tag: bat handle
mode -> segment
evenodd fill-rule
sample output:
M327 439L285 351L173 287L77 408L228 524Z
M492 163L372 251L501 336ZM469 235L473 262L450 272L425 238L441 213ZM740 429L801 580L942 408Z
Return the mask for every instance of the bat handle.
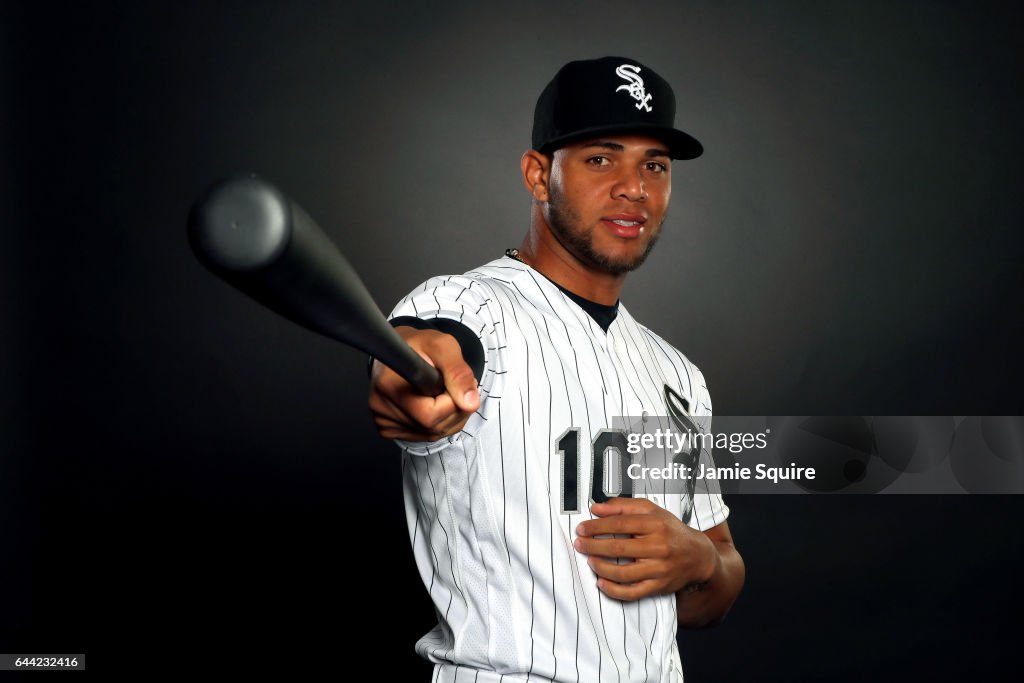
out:
M407 381L417 393L427 396L437 396L445 391L442 374L433 366L428 363L417 353L402 340L392 327L389 333L394 335L399 343L394 343L382 348L383 353L374 356L393 370Z
M420 366L414 369L411 375L410 384L420 393L424 395L437 396L445 391L445 387L441 373L434 367L424 362Z

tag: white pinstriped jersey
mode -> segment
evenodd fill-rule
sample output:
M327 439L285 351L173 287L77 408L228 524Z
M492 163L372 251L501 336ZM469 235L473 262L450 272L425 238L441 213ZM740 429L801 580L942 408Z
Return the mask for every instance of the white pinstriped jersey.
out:
M683 681L676 639L677 620L674 594L621 603L601 593L586 558L572 548L577 524L592 517L590 507L594 469L601 442L616 416L666 415L664 391L666 385L685 398L695 415L711 415L711 403L702 373L677 350L634 320L622 305L607 332L554 284L525 264L505 256L461 276L433 277L400 302L390 316L444 317L460 321L478 335L485 350L485 364L480 384L481 406L459 434L431 444L401 442L407 518L416 562L436 608L439 624L416 644L417 652L435 663L434 681L572 681L576 682ZM691 502L678 493L646 496L684 519L684 502L694 504L690 527L705 530L725 521L729 510L717 494L696 494Z

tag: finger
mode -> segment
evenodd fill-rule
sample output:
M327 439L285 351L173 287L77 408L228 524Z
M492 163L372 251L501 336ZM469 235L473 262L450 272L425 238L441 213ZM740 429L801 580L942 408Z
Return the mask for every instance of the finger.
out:
M397 423L410 429L416 429L417 427L415 420L395 402L385 395L377 392L372 392L370 399L369 404L376 423L385 422Z
M627 585L601 578L597 583L599 589L608 596L615 599L623 601L634 601L652 595L658 594L659 590L658 582L651 580L641 581L637 583Z
M388 415L394 419L411 423L416 421L403 406L407 406L417 402L427 405L432 405L431 399L416 394L408 383L386 366L377 362L372 378L368 403L372 413Z
M474 412L479 408L480 400L478 384L472 369L465 361L458 343L449 335L445 335L450 342L444 342L434 356L434 364L442 374L447 394L460 411L470 413Z
M437 331L426 331L403 327L403 335L418 355L441 372L447 395L455 406L462 412L473 412L479 408L480 399L476 378L471 368L463 358L461 347L456 339L451 335ZM395 380L391 377L387 376L389 383ZM405 389L412 389L406 384Z
M456 413L430 428L420 424L413 418L385 397L381 396L371 397L371 409L378 432L383 438L402 438L408 440L419 440L426 438L433 440L452 434L460 430L469 416L461 413ZM396 433L402 433L402 437L395 436ZM416 438L408 439L409 435Z
M471 415L463 413L454 413L449 417L436 424L426 427L403 416L397 419L384 415L375 415L375 424L383 437L383 430L390 430L399 429L408 434L416 435L418 441L425 437L433 440L452 435L462 430Z
M454 337L435 331L425 331L399 327L400 332L414 350L427 362L441 371L447 388L446 393L433 397L420 395L402 378L389 368L375 361L372 373L372 383L369 404L380 434L392 437L400 430L405 436L414 435L416 441L434 440L460 431L479 405L479 394L472 371L462 358L461 349Z
M385 399L381 399L379 409L373 413L374 422L380 436L390 439L397 439L420 442L425 441L435 441L451 433L446 425L442 425L437 429L429 429L419 424L396 405Z
M424 402L415 401L409 404L408 409L414 420L428 430L436 433L442 430L444 424L453 418L457 421L463 415L448 394L442 394L436 397L429 398Z
M380 394L392 404L409 422L429 431L435 431L438 425L459 411L451 396L445 392L435 397L424 396L416 392L414 388L389 369L382 373L377 384ZM430 361L430 357L422 352L418 352L425 360Z
M670 556L671 546L662 538L641 536L642 537L594 538L580 538L577 548L581 553L590 556L611 558L646 559L664 559Z
M445 385L448 389L448 394L461 412L472 413L479 409L480 403L480 396L477 382L472 370L463 360L452 373L444 372Z
M458 432L465 426L472 414L459 411L453 414L446 419L436 425L435 430L442 433L447 434Z
M413 433L415 429L408 424L384 418L375 419L375 425L380 435L386 438L395 438L387 435L397 432L406 433ZM425 435L422 431L418 431L421 435Z
M574 542L574 548L582 554L590 556L597 556L609 558L632 558L643 557L642 548L637 540L633 538L612 538L604 539L579 537Z
M634 583L645 580L655 580L661 577L665 567L658 568L662 564L655 561L639 561L623 564L613 561L597 557L589 557L588 564L597 576L619 583Z
M413 331L411 337L407 337L411 347L428 363L438 369L442 376L446 393L460 410L473 413L479 406L479 395L476 378L471 368L464 360L461 347L453 335L437 331Z
M410 418L394 403L384 394L374 387L369 396L368 405L371 413L375 419L382 418L386 418L397 421L409 421Z
M654 512L663 509L645 498L631 498L617 497L609 499L606 503L593 503L591 506L592 513L600 517L604 517L625 514L642 514Z
M659 526L657 518L647 515L640 515L631 514L627 515L620 515L581 522L577 527L577 536L592 537L607 534L626 534L639 535L653 533Z

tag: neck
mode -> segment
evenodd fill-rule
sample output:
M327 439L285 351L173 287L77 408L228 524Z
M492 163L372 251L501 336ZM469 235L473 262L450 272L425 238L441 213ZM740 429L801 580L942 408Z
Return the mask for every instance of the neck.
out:
M614 305L618 302L626 274L610 274L582 261L559 241L538 211L534 211L530 230L519 247L520 259L551 280L566 289L588 300L605 305Z

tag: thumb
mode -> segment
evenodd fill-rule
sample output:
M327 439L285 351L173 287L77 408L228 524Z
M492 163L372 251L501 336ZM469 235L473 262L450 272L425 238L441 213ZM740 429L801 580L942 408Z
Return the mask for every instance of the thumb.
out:
M446 390L460 411L465 412L474 412L479 408L480 399L477 381L470 367L461 357L450 365L441 369Z
M592 511L595 515L602 516L618 515L641 512L649 501L643 498L612 497L603 503L594 502L591 507Z

